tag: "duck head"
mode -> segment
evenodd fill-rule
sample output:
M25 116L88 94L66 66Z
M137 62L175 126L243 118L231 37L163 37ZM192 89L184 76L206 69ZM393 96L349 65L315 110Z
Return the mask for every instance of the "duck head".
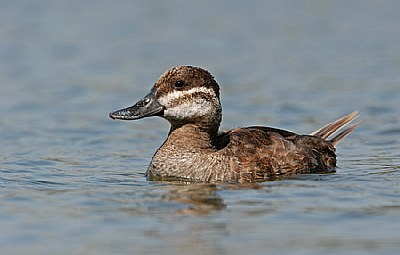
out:
M186 124L193 124L201 128L213 130L218 129L222 116L222 110L220 100L219 86L211 74L202 68L189 66L177 66L165 72L158 80L147 95L132 106L108 114L112 119L129 120L134 120L152 116L159 116L169 121L171 125L171 131Z

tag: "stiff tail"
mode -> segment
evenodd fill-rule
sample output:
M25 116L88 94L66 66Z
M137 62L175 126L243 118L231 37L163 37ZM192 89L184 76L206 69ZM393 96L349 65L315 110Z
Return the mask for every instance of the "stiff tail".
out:
M343 117L333 122L328 124L316 131L310 134L311 135L319 137L323 139L326 139L333 134L345 126L350 123L358 117L359 117L359 113L356 111L350 114ZM358 122L347 128L339 133L329 140L335 147L342 140L356 128L360 122Z

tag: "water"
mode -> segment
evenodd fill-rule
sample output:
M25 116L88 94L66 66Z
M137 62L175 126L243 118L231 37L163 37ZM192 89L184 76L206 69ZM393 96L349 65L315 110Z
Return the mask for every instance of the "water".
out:
M395 1L309 1L305 2L177 1L1 1L0 6L0 139L0 245L2 254L327 254L397 254L400 250L400 112L399 108L400 96L400 4ZM209 69L221 85L224 112L223 127L231 127L261 124L307 133L353 110L360 110L363 122L357 130L338 146L338 173L330 175L304 175L256 185L219 185L148 182L143 176L152 155L165 138L169 124L156 118L132 122L111 121L108 112L130 105L145 95L159 75L173 65L192 64Z

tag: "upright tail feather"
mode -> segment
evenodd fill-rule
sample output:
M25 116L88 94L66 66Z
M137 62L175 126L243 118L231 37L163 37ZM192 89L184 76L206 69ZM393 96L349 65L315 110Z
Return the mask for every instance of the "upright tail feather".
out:
M350 114L343 117L333 122L328 124L314 132L309 135L311 135L319 137L323 139L326 139L333 134L354 120L358 117L359 117L359 113L356 111ZM360 122L358 122L342 131L331 139L329 141L335 146L356 128Z

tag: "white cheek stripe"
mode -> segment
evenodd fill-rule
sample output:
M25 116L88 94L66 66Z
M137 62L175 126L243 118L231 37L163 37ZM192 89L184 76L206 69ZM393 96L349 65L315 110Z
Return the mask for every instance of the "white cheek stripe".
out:
M212 97L216 97L215 91L213 89L204 87L195 87L185 91L174 91L167 94L159 98L158 99L159 103L164 106L168 106L168 103L183 97L186 96L201 92L207 94L211 95Z
M166 109L164 112L164 116L167 117L173 117L176 119L180 119L191 118L210 115L212 112L213 107L211 102L202 99L186 102L182 104L172 108Z

